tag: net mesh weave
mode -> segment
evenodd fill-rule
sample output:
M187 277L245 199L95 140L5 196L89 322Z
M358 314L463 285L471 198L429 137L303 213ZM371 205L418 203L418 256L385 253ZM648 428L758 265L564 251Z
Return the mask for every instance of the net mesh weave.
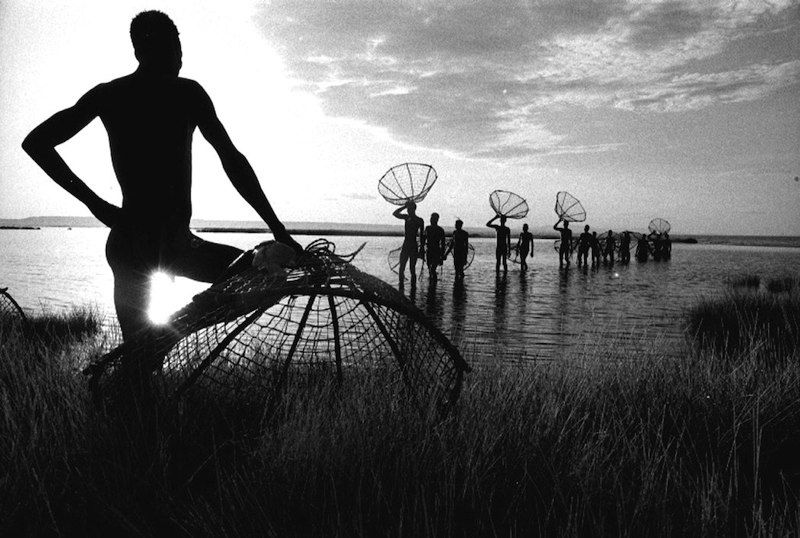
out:
M568 192L564 191L558 192L556 197L555 212L563 220L574 222L583 222L586 218L586 213L580 201Z
M380 179L378 183L378 191L385 200L395 205L404 205L409 201L417 203L423 200L435 183L438 177L434 168L428 164L416 163L404 163L390 168Z
M27 319L21 308L7 291L7 288L0 288L0 330L18 328L22 326L26 323Z
M519 219L523 218L528 214L529 208L525 199L514 193L502 190L495 190L489 196L490 205L497 215L512 219Z
M648 230L652 233L657 233L661 234L668 233L671 229L671 225L666 219L660 218L655 218L650 221L648 226Z
M317 241L308 247L297 263L285 277L267 274L251 266L197 295L190 304L172 316L168 327L155 338L127 342L85 370L92 378L92 386L100 392L115 372L123 372L123 360L146 350L152 356L161 357L161 371L177 398L199 389L213 392L216 398L238 406L270 407L278 398L288 372L313 375L328 371L340 381L349 375L379 369L389 373L394 385L407 391L416 404L446 406L457 400L464 372L470 370L457 349L408 299L384 282L355 268L350 257L337 257L328 241Z

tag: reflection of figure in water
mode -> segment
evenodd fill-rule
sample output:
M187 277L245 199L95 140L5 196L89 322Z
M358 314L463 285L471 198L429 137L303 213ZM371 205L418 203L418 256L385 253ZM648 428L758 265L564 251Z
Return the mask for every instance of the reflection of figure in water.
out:
M584 266L588 266L587 260L590 247L591 246L592 236L589 232L590 226L585 224L584 230L580 235L578 241L578 256L577 264L579 267Z
M669 260L671 257L671 240L668 233L665 231L663 239L663 256L662 256L664 260Z
M626 264L630 262L630 231L624 231L620 237L620 242L619 251L620 263Z
M561 240L559 251L559 267L563 267L565 263L568 268L570 264L571 250L572 232L569 228L569 221L560 218L553 227L553 229L560 232ZM559 228L558 224L563 221L565 226Z
M597 236L597 232L595 230L592 234L590 242L592 265L592 267L599 267L600 263L600 254L601 248L599 240Z
M236 248L203 240L190 233L191 201L191 153L193 132L197 127L219 156L225 173L243 198L267 224L277 240L301 251L272 209L250 164L234 145L216 113L211 99L199 83L178 76L182 63L182 51L177 29L168 16L158 11L148 11L136 15L131 24L130 33L138 66L133 73L96 86L81 97L76 104L55 114L33 130L23 142L23 148L54 181L83 203L102 223L111 228L106 247L106 255L114 277L114 303L125 342L138 333L154 333L147 316L150 279L158 269L204 282L214 282L242 252ZM73 137L98 116L109 137L112 164L122 191L122 208L100 198L72 171L54 148Z
M510 230L505 224L507 218L503 215L496 215L486 223L486 226L495 229L496 233L496 271L498 271L502 260L503 270L507 272L507 258L511 248L510 243ZM498 225L492 223L499 218L501 223Z
M437 278L437 272L438 266L442 265L444 250L445 252L445 233L442 227L438 225L439 215L440 214L433 212L430 219L431 224L424 229L423 235L424 239L422 244L425 251L426 260L429 271L429 277L433 279Z
M638 239L637 243L635 255L637 262L645 262L648 260L649 252L649 243L647 238L644 234Z
M392 213L397 218L405 221L404 228L404 240L400 255L399 272L399 276L401 287L405 279L405 269L406 263L410 261L410 271L412 288L416 285L416 264L419 248L417 241L418 233L422 245L423 238L424 220L416 215L416 204L412 201L408 201L405 205L400 207ZM407 213L401 213L405 209Z
M528 225L526 222L523 226L523 230L519 237L517 245L519 252L521 268L523 271L527 270L527 264L526 259L530 251L530 256L532 259L534 254L533 249L533 235L528 230Z
M455 222L455 227L450 244L444 255L445 258L452 251L456 279L464 278L464 268L467 262L469 250L469 236L468 232L462 229L463 225L463 221L458 218Z
M614 262L614 254L616 246L616 239L612 231L613 230L608 230L605 240L603 251L603 260L604 262L608 259L611 264L615 263Z

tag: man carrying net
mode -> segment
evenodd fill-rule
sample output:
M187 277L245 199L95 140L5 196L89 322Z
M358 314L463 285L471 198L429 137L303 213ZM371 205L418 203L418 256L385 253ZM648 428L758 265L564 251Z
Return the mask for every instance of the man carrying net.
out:
M79 99L76 104L55 114L33 130L23 142L23 148L54 181L87 206L94 216L111 229L106 247L106 255L114 275L114 301L123 337L127 341L151 328L147 313L150 282L153 273L159 270L205 282L214 282L229 264L242 253L238 248L205 241L191 234L189 227L191 214L191 148L193 131L197 127L219 156L224 170L239 193L267 224L277 240L300 250L272 209L247 159L237 150L217 116L211 99L196 81L177 77L183 62L178 30L168 16L158 11L147 11L136 16L131 23L130 33L139 67L131 74L96 86ZM76 135L96 117L100 118L109 135L112 162L122 193L122 207L117 207L100 198L69 167L54 148Z

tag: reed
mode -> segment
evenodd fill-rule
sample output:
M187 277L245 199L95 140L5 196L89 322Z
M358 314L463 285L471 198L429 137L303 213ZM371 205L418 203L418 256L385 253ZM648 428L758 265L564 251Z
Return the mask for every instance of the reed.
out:
M796 535L800 529L800 463L800 364L796 348L791 356L764 357L778 347L735 349L736 361L728 360L728 349L688 348L680 359L670 358L657 349L632 357L608 342L565 362L493 365L504 357L468 357L477 368L467 379L457 406L446 419L418 412L380 374L353 376L340 388L327 376L291 378L280 406L270 418L233 416L207 398L186 399L179 405L158 394L151 403L94 406L79 374L86 348L68 340L46 360L29 361L37 346L20 338L0 345L0 393L3 403L0 448L0 535L252 535L439 536L462 535L632 536L713 535Z

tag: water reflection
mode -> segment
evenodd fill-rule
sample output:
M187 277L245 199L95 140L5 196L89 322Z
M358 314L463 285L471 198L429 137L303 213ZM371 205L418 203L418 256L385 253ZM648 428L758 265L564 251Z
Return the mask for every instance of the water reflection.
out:
M520 272L518 266L510 265L508 273L495 275L494 238L471 241L476 250L475 260L462 280L456 280L452 265L446 263L435 283L424 273L413 288L407 276L404 292L473 360L532 359L557 359L569 350L592 350L588 343L611 341L614 346L638 346L642 340L641 334L662 339L665 348L678 348L684 339L682 324L686 309L701 298L722 294L727 281L747 273L768 277L796 273L800 263L800 249L706 245L674 245L671 261L606 265L559 270L557 255L550 241L536 240L536 256L530 260L528 273ZM113 313L112 279L103 254L107 231L99 229L65 231L45 229L38 231L0 231L0 276L24 309L66 309L93 301L101 311ZM387 264L387 253L395 246L396 238L368 238L366 247L354 261L357 267L390 283L398 283L398 277ZM248 249L263 238L250 234L199 234L204 238ZM366 238L336 237L337 251L347 253L358 247ZM186 301L206 286L178 279L186 288ZM299 239L305 244L316 237Z

